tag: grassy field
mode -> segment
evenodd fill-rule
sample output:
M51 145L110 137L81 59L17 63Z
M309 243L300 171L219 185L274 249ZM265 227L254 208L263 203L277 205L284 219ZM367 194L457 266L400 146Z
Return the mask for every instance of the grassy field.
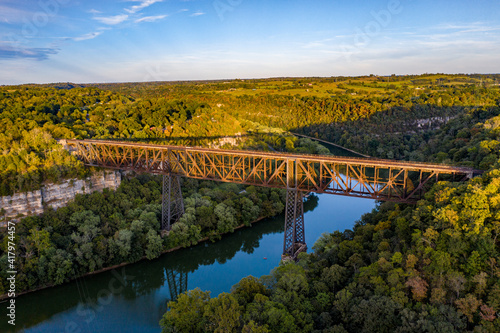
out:
M489 86L497 83L491 79L481 79L468 76L437 74L430 74L416 77L380 76L349 77L347 78L281 78L254 80L236 80L224 82L228 87L227 89L217 90L216 92L234 96L272 94L296 96L307 96L328 97L334 95L348 94L354 97L370 95L377 96L389 95L394 93L402 88L406 88L412 90L416 90L416 94L420 94L423 90L430 89L426 92L438 91L440 85L452 86L456 85L473 84L481 83ZM234 83L245 82L249 87L244 88L240 87L234 88Z

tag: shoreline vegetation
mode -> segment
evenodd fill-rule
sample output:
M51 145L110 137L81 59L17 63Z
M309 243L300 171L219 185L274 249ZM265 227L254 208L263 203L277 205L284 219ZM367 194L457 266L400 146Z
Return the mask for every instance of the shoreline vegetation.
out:
M46 289L57 287L65 284L70 283L75 280L80 278L94 275L115 269L126 266L134 264L138 262L146 260L151 260L144 256L137 261L133 262L125 262L112 266L107 267L91 272L89 272L77 277L75 277L59 285L48 285L44 286L31 290L24 291L16 294L16 297ZM192 247L211 240L208 236L201 239L195 244L187 246L178 246L174 248L163 250L158 257L153 259L160 258L162 255L180 250L180 249ZM215 235L221 237L228 234L232 233L237 230L245 228L250 227L254 224L268 218L274 218L272 217L259 217L259 218L251 222L250 221L250 225L240 224L239 226L235 227L233 232L228 232L223 234ZM0 295L0 301L4 300L9 298L7 293Z

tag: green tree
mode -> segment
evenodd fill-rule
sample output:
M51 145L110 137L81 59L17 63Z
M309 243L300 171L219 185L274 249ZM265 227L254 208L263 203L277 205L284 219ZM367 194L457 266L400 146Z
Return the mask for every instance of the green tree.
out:
M264 285L256 278L252 276L249 276L242 279L236 284L231 288L231 293L237 300L240 306L245 306L253 301L255 296L258 294L265 295L268 293Z
M217 229L219 233L223 233L232 232L237 225L237 221L235 217L236 215L234 208L228 206L224 203L221 203L215 206L214 213L218 219L217 224Z
M352 307L352 318L351 316L352 323L349 323L353 329L353 331L360 332L394 332L394 328L399 326L400 320L398 313L400 309L400 305L396 303L389 298L384 296L373 296L368 299L361 300L358 304Z
M147 259L151 260L155 258L159 257L163 249L163 242L160 235L158 235L155 231L151 229L148 233L147 236L147 246L145 251Z
M218 333L230 332L234 332L239 325L240 309L236 298L230 294L226 293L223 293L216 298L211 299L205 306L204 316L207 318L206 325L207 330Z
M163 316L160 322L160 325L163 333L176 332L184 332L201 333L205 331L206 323L205 308L210 299L210 292L204 292L197 288L184 293L180 294L176 301L168 303L168 311Z
M50 241L50 235L48 231L46 229L38 230L38 228L34 228L30 230L30 234L27 238L28 240L32 245L32 247L36 249L38 257L39 255L51 247L52 245Z

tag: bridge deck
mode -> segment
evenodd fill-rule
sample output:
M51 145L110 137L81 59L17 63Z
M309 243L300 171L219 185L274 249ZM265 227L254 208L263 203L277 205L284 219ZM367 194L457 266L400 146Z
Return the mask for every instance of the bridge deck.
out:
M418 162L398 161L370 158L326 156L270 152L215 149L207 148L96 140L67 140L68 145L75 147L76 154L87 165L165 174L174 174L194 178L293 189L313 192L355 196L404 202L412 202L418 200L431 179L437 179L440 174L454 175L457 181L469 178L480 172L471 168Z

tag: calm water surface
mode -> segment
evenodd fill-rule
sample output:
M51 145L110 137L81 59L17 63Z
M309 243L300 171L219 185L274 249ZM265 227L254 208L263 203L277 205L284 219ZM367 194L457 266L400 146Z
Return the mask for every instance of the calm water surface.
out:
M17 317L15 331L56 333L61 332L160 332L159 320L166 309L166 303L180 292L198 287L204 290L210 290L213 297L227 291L242 278L251 275L258 277L267 274L279 264L283 246L283 234L284 216L265 220L226 236L216 243L201 243L196 246L164 255L154 261L144 261L111 271L81 278L67 284L18 297L16 304ZM350 229L361 216L376 206L373 200L323 194L315 196L313 194L305 204L306 241L310 251L314 243L322 233ZM6 319L0 322L0 332L8 332L13 330L6 324Z

